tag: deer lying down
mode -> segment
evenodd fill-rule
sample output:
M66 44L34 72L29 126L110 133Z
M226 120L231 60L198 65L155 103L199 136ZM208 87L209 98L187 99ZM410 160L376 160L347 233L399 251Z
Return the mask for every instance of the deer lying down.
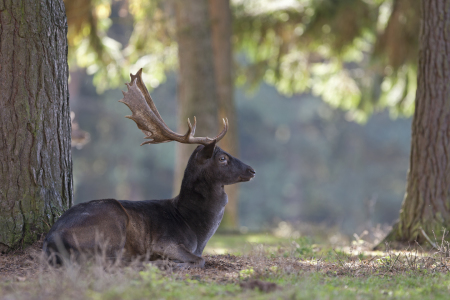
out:
M45 238L43 249L49 257L55 256L58 263L62 258L70 254L77 256L82 253L93 254L103 245L106 256L112 258L121 256L127 258L146 256L157 264L169 259L179 267L203 267L205 262L201 255L208 241L217 229L222 219L227 201L224 185L252 180L256 172L249 166L219 148L216 144L227 133L228 123L224 120L224 130L213 139L206 137L194 137L196 122L192 126L188 119L189 131L183 136L170 130L160 116L141 78L141 70L135 75L131 75L131 80L122 100L132 111L132 116L126 117L134 120L149 140L142 144L153 144L173 141L192 144L200 144L193 152L186 167L179 195L172 199L160 200L132 201L108 199L92 201L75 205L64 213L53 226Z

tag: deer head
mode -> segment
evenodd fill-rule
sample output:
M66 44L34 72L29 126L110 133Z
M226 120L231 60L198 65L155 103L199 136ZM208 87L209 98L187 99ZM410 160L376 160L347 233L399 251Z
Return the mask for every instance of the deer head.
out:
M201 181L220 184L221 186L234 184L240 182L249 181L255 177L255 170L248 165L224 151L213 142L205 146L201 145L197 147L190 157L184 176L184 180L197 181Z

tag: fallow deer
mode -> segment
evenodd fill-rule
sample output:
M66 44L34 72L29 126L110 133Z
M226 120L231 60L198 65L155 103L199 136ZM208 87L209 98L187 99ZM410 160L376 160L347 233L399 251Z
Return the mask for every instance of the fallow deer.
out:
M126 117L136 122L137 126L145 133L147 141L141 144L154 144L174 141L190 144L199 144L192 154L186 167L179 195L172 199L158 200L133 201L109 199L95 200L75 205L64 213L55 223L45 238L43 249L48 256L54 255L58 261L70 254L93 253L98 250L100 241L105 243L107 257L114 258L120 256L128 258L146 256L157 265L167 260L179 267L203 267L205 262L202 257L202 253L208 241L216 231L222 219L228 199L223 186L250 180L255 176L255 171L250 167L221 149L216 145L226 134L229 122L224 118L224 130L214 138L202 137L194 137L196 126L196 118L192 126L188 118L188 132L183 135L174 132L165 124L141 78L142 68L134 75L130 74L131 82L127 84L128 90L121 101L130 108L132 115Z

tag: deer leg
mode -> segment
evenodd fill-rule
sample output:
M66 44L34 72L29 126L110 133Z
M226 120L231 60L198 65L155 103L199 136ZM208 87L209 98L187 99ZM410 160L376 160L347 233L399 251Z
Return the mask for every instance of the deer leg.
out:
M158 260L151 262L160 268L172 267L174 263L176 268L203 268L205 264L205 260L203 258L191 253L184 245L180 244L178 245L173 245L168 247L164 249L164 251L160 253L155 253L165 258L170 260L169 261L163 260Z

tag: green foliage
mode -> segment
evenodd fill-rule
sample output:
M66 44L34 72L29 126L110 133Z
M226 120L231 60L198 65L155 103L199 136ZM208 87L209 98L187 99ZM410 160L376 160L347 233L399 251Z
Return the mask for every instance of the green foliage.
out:
M68 37L69 41L69 64L72 71L77 67L86 68L88 74L94 75L93 80L98 92L103 92L107 89L118 87L129 81L129 72L136 72L139 68L143 68L144 78L149 87L154 88L166 79L166 72L175 68L177 64L177 46L176 42L173 16L166 14L162 1L150 1L132 0L127 3L122 3L121 7L114 6L114 2L110 0L65 0L69 29ZM132 28L131 34L122 35L123 28ZM122 28L116 33L117 28ZM116 39L109 37L114 35Z
M352 120L363 122L373 113L388 107L393 116L410 115L413 110L414 91L416 86L415 75L418 33L417 10L400 0L394 6L390 0L381 1L347 0L331 1L327 0L315 1L303 0L287 1L275 8L265 1L241 0L235 6L234 38L236 51L246 55L240 61L237 79L238 83L255 86L263 80L273 85L281 92L288 95L310 91L331 105L349 111Z
M121 68L124 60L121 50L122 47L120 43L108 36L108 31L113 23L110 17L111 13L111 0L65 0L66 11L68 23L68 42L69 46L68 59L69 65L72 71L77 66L82 68L86 68L89 74L95 74L94 81L98 88L98 91L104 91L106 88L123 84L124 70Z
M153 89L166 79L166 71L175 69L178 66L177 53L176 31L173 8L159 0L147 1L149 0L132 0L129 5L130 11L134 17L134 28L127 47L124 51L128 61L136 69L142 67L144 72L148 74L148 79L146 79Z
M236 82L254 88L263 81L273 85L283 94L290 95L297 93L312 92L334 107L350 111L349 118L359 122L366 122L368 115L389 107L392 117L412 114L416 84L416 66L418 43L418 7L409 5L407 0L327 0L313 1L309 0L275 1L236 0L232 2L234 18L233 25L234 29L233 40L236 55L239 59L236 75ZM119 16L109 0L84 0L80 2L66 0L69 24L70 64L87 68L89 74L95 74L94 81L99 91L119 86L128 80L128 72L144 68L145 80L152 89L165 81L167 71L177 69L177 52L175 14L173 5L157 0L150 1L130 0L128 4L120 8ZM120 43L110 37L115 32L110 25L125 23L131 28L130 33ZM87 7L93 8L81 18L79 12Z

